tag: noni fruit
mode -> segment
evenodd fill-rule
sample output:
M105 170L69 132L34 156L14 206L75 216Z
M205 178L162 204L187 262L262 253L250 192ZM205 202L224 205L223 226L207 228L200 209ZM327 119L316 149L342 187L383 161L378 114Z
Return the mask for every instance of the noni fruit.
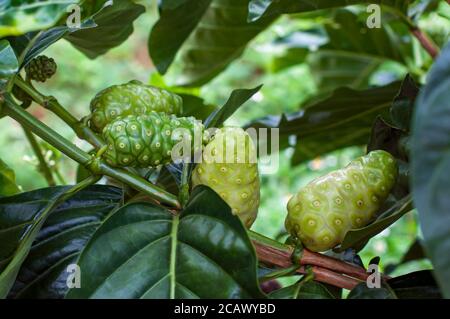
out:
M41 55L31 60L26 66L25 69L27 74L30 79L41 82L44 82L55 74L57 69L57 66L53 58L49 58L45 55Z
M398 170L396 161L391 154L380 150L376 150L353 161L343 169L335 171L313 180L290 199L287 206L288 214L285 223L286 228L293 237L300 239L304 246L313 251L324 251L334 247L342 242L346 233L351 229L360 228L372 221L383 202L386 200L396 181Z
M203 151L203 162L197 165L193 172L192 179L193 186L201 184L211 187L231 208L233 214L237 215L248 228L252 225L257 215L260 198L260 184L257 164L256 161L256 150L250 135L240 128L229 127L219 130Z
M135 80L124 84L114 85L99 92L90 103L91 114L90 123L91 128L95 131L101 133L107 124L116 118L131 115L141 115L150 113L152 111L170 114L180 115L182 111L182 98L179 96L166 90L144 84Z
M107 148L103 156L110 165L116 167L153 167L171 162L172 158L172 148L178 143L184 138L186 138L194 151L200 151L202 146L203 126L199 121L192 117L186 118L179 118L174 115L169 115L165 113L151 112L149 114L141 115L130 115L115 119L104 128L103 135ZM199 143L195 143L196 139L195 134L200 137Z

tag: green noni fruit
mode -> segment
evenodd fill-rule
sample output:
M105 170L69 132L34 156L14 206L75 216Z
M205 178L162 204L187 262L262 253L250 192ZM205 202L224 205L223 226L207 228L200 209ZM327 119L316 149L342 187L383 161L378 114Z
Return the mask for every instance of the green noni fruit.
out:
M342 242L346 233L351 229L364 227L373 220L375 214L388 196L396 181L398 170L396 161L391 154L380 150L372 152L353 161L344 168L327 174L312 181L290 199L287 206L288 214L285 223L286 228L292 236L300 239L305 247L313 251L324 251L334 247Z
M147 114L152 111L178 115L182 114L182 98L179 96L166 90L144 84L135 80L124 84L114 85L99 92L90 103L91 114L90 125L93 130L100 133L107 124L116 118L131 115L138 115Z
M231 208L233 214L237 215L248 228L252 225L257 215L260 198L260 184L257 164L256 161L256 152L254 144L250 136L241 128L228 127L222 129L217 132L212 140L208 143L203 152L203 162L197 165L193 172L192 179L193 187L200 184L206 185L212 188Z
M188 140L194 151L200 150L202 146L203 126L199 121L192 117L186 118L179 118L174 115L164 113L150 112L149 114L141 115L129 115L125 117L120 117L105 126L103 133L104 140L107 144L107 148L103 156L108 164L115 167L152 167L171 162L172 148L184 138ZM195 145L195 134L200 137L199 145Z

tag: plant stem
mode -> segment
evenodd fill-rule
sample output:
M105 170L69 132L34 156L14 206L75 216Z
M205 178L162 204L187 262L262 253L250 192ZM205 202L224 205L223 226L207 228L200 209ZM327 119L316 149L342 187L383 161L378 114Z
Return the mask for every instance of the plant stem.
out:
M180 189L179 198L182 206L183 208L188 201L189 197L189 183L190 167L191 167L190 163L184 163L182 172Z
M41 138L75 161L83 165L95 175L107 175L129 185L134 188L147 194L152 197L172 206L176 208L180 208L180 204L176 196L148 182L142 178L131 174L121 169L112 168L99 159L92 156L77 147L53 130L32 116L13 101L11 97L7 95L3 107L5 113L17 121L26 129L28 129Z
M364 268L344 262L340 260L321 254L309 251L308 249L304 249L299 260L300 265L312 265L314 274L316 275L316 280L334 285L346 289L351 289L362 280L366 281L369 275ZM291 246L285 245L253 232L248 231L254 245L259 260L266 264L286 268L293 267L292 254L295 249ZM305 268L301 267L298 271L300 273L305 273Z
M426 33L419 29L420 28L416 26L411 28L410 29L412 33L417 39L423 48L428 52L430 56L434 59L439 55L439 50L435 43L431 40Z
M421 30L409 17L399 10L395 8L389 6L385 6L383 10L389 11L396 15L401 21L407 25L410 31L417 39L421 45L428 53L434 60L439 53L439 49L437 45L428 37L426 33ZM448 3L450 0L447 0Z
M78 120L59 103L55 97L51 96L44 96L39 92L31 85L18 76L15 76L14 83L29 95L37 103L56 114L60 118L73 129L79 138L86 140L94 146L98 148L104 147L104 142L100 138L100 137L87 126L83 123Z
M42 153L42 150L35 137L29 130L24 127L23 128L24 132L39 162L39 170L43 175L47 182L49 186L55 186L56 184L55 179L54 181L53 175Z

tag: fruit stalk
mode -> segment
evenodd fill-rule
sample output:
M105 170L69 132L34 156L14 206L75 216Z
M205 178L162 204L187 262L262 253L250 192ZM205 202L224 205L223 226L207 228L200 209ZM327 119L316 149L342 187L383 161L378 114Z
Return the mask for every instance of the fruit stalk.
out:
M315 280L342 288L351 289L362 281L366 281L370 274L362 267L345 262L329 256L313 252L305 248L299 258L298 262L301 266L297 272L305 274L305 266L313 266L312 269L315 276ZM283 268L288 268L293 266L292 255L294 251L294 247L283 244L251 231L248 232L255 248L259 261L270 266L275 266ZM387 280L390 277L384 276Z

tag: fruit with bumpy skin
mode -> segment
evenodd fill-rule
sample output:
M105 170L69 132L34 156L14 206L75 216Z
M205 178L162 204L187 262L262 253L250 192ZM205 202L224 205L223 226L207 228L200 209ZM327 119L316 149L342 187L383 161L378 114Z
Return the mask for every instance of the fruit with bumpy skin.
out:
M141 115L131 115L124 117L120 117L105 126L103 133L103 137L107 145L106 151L102 155L105 159L107 163L114 167L138 167L142 168L153 167L171 162L173 147L180 142L184 138L189 142L189 146L195 151L199 151L202 146L202 139L198 144L196 136L203 136L203 126L199 121L192 117L186 118L177 118L176 116L163 113L151 112L149 114Z
M313 180L290 199L287 206L288 214L285 223L286 228L292 236L301 240L304 246L313 251L325 251L332 248L341 243L349 230L363 227L373 220L375 214L386 199L395 184L398 173L397 163L393 156L385 151L378 150L372 152L353 161L343 169L335 171Z
M248 134L241 128L227 127L218 131L212 140L205 148L203 152L203 162L197 165L192 174L192 183L194 188L197 185L201 184L211 187L231 208L233 214L238 216L247 228L250 228L256 218L260 199L260 184L257 164L256 161L256 151L252 140Z
M29 78L36 81L43 82L52 77L56 72L57 66L53 58L49 58L45 55L41 55L31 60L25 68L27 74Z
M127 83L118 85L114 85L99 92L90 103L91 115L90 126L95 131L101 133L104 127L113 120L119 117L124 117L130 115L141 115L150 113L152 111L178 115L182 114L182 97L163 89L143 84L136 79Z

